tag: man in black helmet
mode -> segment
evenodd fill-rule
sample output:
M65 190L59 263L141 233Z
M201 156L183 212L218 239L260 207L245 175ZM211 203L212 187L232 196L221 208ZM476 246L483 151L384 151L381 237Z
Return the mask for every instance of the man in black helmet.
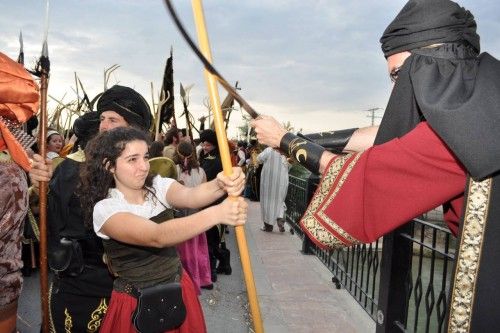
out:
M383 53L387 60L389 76L395 84L380 127L331 132L309 137L313 142L286 132L274 119L265 116L253 122L259 141L282 150L297 159L312 171L322 173L322 180L317 191L301 221L301 226L311 239L321 247L332 248L371 242L417 216L439 205L443 205L444 217L451 231L460 238L456 256L456 266L452 284L448 328L449 332L470 332L489 331L496 326L496 314L500 306L500 292L495 283L500 277L499 261L500 213L499 206L493 204L499 196L500 149L498 149L500 116L500 62L487 53L480 54L480 45L474 18L470 12L450 0L410 0L386 29L381 39Z
M101 241L92 230L85 227L81 210L80 200L77 193L80 164L85 158L83 150L87 141L99 132L119 127L132 126L148 132L151 125L152 117L149 106L143 97L131 88L115 85L103 93L97 104L97 111L87 113L76 120L74 126L74 131L78 138L79 145L75 145L76 151L70 155L56 167L53 176L50 168L39 155L35 156L30 177L36 189L40 181L49 181L48 216L49 266L55 274L50 290L50 324L52 332L98 332L100 326L107 309L112 289L113 280L103 260L103 250Z

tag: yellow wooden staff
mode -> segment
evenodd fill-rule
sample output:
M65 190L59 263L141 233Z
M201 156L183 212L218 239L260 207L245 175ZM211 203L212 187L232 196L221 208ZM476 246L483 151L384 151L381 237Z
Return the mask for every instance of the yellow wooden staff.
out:
M224 172L227 176L232 174L232 167L227 139L217 85L217 77L205 69L204 72L214 116L214 124ZM251 314L253 319L254 327L256 333L263 333L263 328L253 274L244 230L243 226L237 226L235 229L247 291L250 307ZM201 51L208 61L212 63L212 58L201 0L192 0L192 5L199 43Z

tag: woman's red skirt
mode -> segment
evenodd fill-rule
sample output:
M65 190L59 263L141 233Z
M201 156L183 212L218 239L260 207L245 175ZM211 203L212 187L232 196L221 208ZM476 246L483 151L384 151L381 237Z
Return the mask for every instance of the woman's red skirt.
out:
M113 291L108 309L100 329L100 333L137 333L133 325L131 318L137 304L137 299L125 293ZM184 323L178 328L174 330L165 331L169 333L187 333L198 332L202 333L206 332L206 327L202 308L192 281L187 273L183 271L181 279L182 293L184 302L186 309L186 317Z

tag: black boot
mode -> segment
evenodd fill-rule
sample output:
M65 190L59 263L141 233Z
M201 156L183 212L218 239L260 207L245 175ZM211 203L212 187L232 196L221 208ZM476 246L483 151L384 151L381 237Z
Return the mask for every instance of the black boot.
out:
M207 243L209 255L210 264L211 272L211 278L212 282L217 282L217 271L216 271L218 255L218 251L220 240L219 230L218 230L217 226L213 226L213 227L206 231Z
M219 249L219 264L217 267L217 273L220 274L231 275L232 273L232 269L230 265L230 251L226 248L224 242L220 245L224 244L224 246Z
M215 256L210 256L210 261L211 275L211 279L213 283L217 282L217 271L216 267L217 263L217 258L216 260Z

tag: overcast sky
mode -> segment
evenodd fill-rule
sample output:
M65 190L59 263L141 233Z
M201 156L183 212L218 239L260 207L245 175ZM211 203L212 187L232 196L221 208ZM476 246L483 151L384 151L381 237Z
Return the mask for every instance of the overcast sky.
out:
M282 121L289 121L297 129L302 128L304 132L365 126L371 123L367 109L385 107L391 87L378 41L384 29L406 2L402 0L289 0L205 0L204 5L214 64L224 77L232 83L239 81L240 93L258 112L272 115ZM207 95L202 65L190 50L173 25L162 1L158 0L50 0L49 51L51 63L50 95L68 102L77 98L74 92L74 71L78 75L91 97L102 91L104 69L116 64L121 66L111 77L110 84L117 83L135 88L151 102L151 81L157 96L161 83L165 63L172 45L174 52L174 74L177 117L182 110L179 94L179 82L186 86L194 84L190 97L190 110L196 118L208 113L203 103ZM19 49L18 34L23 31L26 67L31 67L40 53L43 30L45 0L0 0L0 51L16 59ZM495 0L464 0L459 2L476 16L482 48L496 57L500 56L500 2ZM177 11L191 35L196 37L190 1L173 1ZM243 122L240 111L232 114L229 135L236 136L235 127ZM221 99L225 98L226 92L220 88Z

